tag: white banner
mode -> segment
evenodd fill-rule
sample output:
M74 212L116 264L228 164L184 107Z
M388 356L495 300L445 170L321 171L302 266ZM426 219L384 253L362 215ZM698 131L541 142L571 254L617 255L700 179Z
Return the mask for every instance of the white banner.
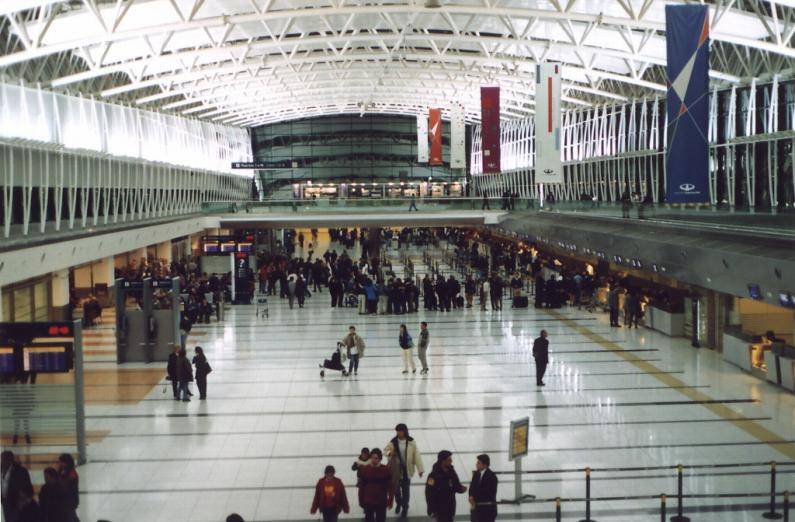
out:
M418 163L429 163L429 144L428 113L417 115L417 145Z
M536 141L535 183L564 183L564 176L562 162L561 106L561 65L553 63L543 63L536 66L536 102L535 123Z
M450 163L450 168L457 169L463 169L466 167L465 160L465 125L464 108L462 104L456 103L452 103L450 108L451 122L451 140Z

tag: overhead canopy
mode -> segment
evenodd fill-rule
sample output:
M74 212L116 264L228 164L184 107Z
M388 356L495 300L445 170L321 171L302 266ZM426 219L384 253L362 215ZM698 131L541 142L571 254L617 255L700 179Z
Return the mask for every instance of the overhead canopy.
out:
M620 102L632 98L663 96L666 90L664 71L665 58L664 5L677 2L660 0L74 0L3 0L0 4L0 45L6 46L0 60L0 71L57 89L68 89L109 99L235 125L249 126L317 115L359 112L414 114L434 106L447 107L451 101L463 102L469 122L479 120L479 86L500 85L504 118L527 117L533 110L535 64L544 61L563 62L563 105L570 107ZM792 38L795 31L795 4L790 0L717 0L710 6L713 46L711 77L714 84L730 84L771 71L791 76L795 59Z

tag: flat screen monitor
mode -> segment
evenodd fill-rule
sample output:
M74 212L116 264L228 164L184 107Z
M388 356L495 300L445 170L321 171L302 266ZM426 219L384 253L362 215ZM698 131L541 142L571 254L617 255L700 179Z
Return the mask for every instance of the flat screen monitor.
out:
M788 307L795 308L795 297L789 292L779 292L779 301L782 306Z
M72 367L72 348L71 344L54 344L52 345L23 345L22 352L23 370L27 372L50 373L55 373L68 372Z
M759 284L748 284L749 297L752 299L757 300L762 300L763 298L761 290Z
M5 374L11 374L16 373L16 361L14 353L14 350L12 346L2 346L0 349L0 373Z
M251 243L238 243L237 246L238 250L236 251L241 252L249 253L253 252L253 244Z
M205 243L204 246L204 252L207 253L216 253L220 252L220 247L218 243Z
M237 245L235 242L224 242L226 243L221 243L221 252L224 253L232 253L236 251Z

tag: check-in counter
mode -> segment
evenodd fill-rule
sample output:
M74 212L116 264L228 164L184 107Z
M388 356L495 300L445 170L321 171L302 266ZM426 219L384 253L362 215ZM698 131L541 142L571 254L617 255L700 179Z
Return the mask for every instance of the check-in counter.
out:
M755 342L759 338L733 328L727 328L723 335L723 359L741 368L758 377L763 378L788 390L795 392L795 348L787 346L782 343L775 344Z
M684 313L673 312L665 310L653 305L646 307L645 318L645 322L646 326L672 337L679 337L684 336Z
M726 329L723 335L723 359L747 371L751 372L752 368L752 354L753 336L747 335L737 331Z

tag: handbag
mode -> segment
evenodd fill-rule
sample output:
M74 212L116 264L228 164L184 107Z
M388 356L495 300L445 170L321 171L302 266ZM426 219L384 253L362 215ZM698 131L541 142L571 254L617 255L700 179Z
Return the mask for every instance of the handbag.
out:
M206 374L210 374L212 372L212 368L208 362L205 362L205 366Z

